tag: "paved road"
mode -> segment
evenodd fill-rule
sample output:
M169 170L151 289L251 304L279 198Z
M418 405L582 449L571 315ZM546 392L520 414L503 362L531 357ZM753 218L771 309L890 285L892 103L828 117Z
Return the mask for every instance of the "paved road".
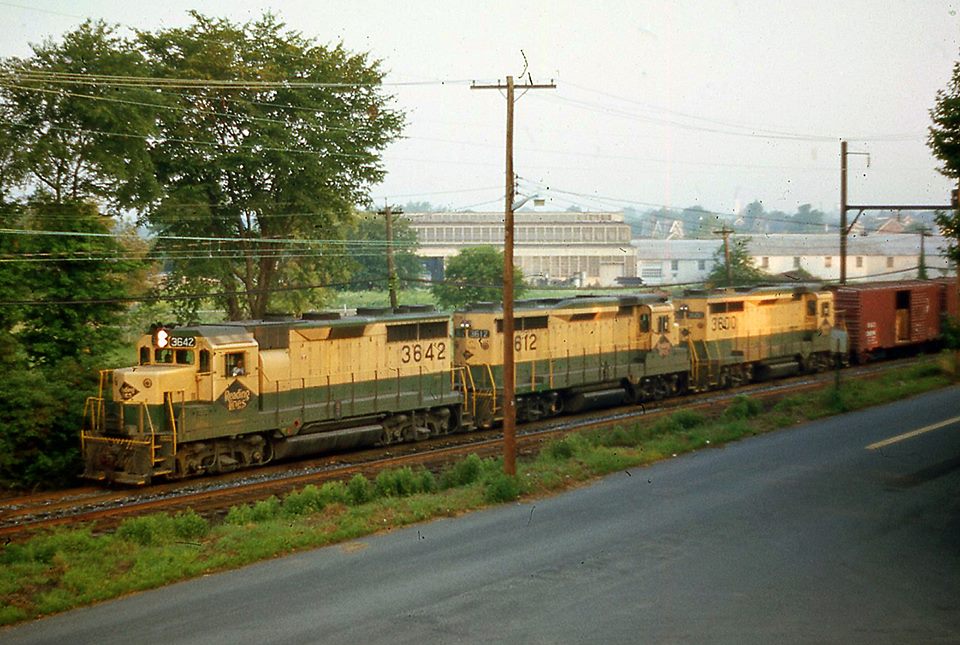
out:
M558 497L440 521L168 587L0 632L4 643L462 643L485 642L536 643L960 643L960 421L872 451L867 445L960 415L960 387L910 400L761 437L608 477L597 484Z

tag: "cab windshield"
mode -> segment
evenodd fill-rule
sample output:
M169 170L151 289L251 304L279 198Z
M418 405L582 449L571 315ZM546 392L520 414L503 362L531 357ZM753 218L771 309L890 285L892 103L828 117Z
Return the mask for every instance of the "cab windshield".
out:
M195 361L194 351L185 349L155 349L151 360L149 348L143 347L140 352L140 364L165 364L188 365L193 365Z

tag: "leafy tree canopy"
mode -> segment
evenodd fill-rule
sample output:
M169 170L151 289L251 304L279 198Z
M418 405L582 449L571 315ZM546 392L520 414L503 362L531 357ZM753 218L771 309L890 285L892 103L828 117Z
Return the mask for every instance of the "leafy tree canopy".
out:
M11 261L0 263L0 342L0 365L6 372L0 383L0 485L21 486L68 484L79 470L78 435L86 397L97 392L98 368L108 367L107 358L115 350L130 296L143 288L145 264L140 260L147 249L137 236L116 234L110 218L102 217L92 203L37 201L0 207L0 224L11 232L0 234L0 255Z
M960 177L960 61L954 64L952 77L946 88L938 91L934 106L930 111L932 123L929 129L927 142L933 154L943 164L939 169L944 176L956 179ZM949 259L956 264L960 264L960 209L947 212L937 212L936 221L948 243L946 254Z
M741 238L730 239L730 281L728 277L724 247L721 244L714 256L714 265L712 271L707 275L706 282L711 286L737 286L755 284L772 281L772 277L762 270L754 266L753 260L748 251L749 238Z
M232 318L261 317L269 308L273 291L296 285L342 282L345 277L342 238L354 204L366 202L368 187L382 179L384 171L378 155L399 133L404 117L388 107L389 97L380 91L383 74L377 62L338 46L328 48L289 30L271 14L242 25L193 13L194 22L189 27L140 34L138 40L153 75L170 79L184 79L184 87L166 98L178 109L160 113L158 143L151 151L158 181L166 192L162 200L147 212L146 220L162 238L161 250L177 257L172 262L172 282L197 293L205 290L227 292L215 298ZM295 308L322 305L322 291L303 291ZM216 239L199 249L196 243L172 238L201 237Z
M503 252L491 246L465 248L447 262L444 281L433 286L432 293L439 306L444 309L454 309L470 303L483 302L501 302L503 298L503 280L504 258ZM514 267L514 295L518 298L525 290L522 272L518 267Z
M356 289L387 289L388 283L386 252L387 241L385 216L374 213L364 213L356 221L348 246L351 250L352 273L343 288ZM400 283L418 279L423 270L422 262L416 254L417 246L417 236L407 220L400 216L393 216L392 221L392 232L394 252L394 266L397 278Z
M0 88L0 141L11 139L18 145L5 147L0 155L0 179L7 190L16 183L27 188L27 192L57 203L92 198L112 209L141 206L159 195L146 141L153 133L156 114L154 93L149 87L103 82L104 76L130 76L144 73L144 58L129 41L123 40L105 23L88 21L65 35L61 42L48 41L34 46L31 58L10 58L0 61L0 75L7 80Z

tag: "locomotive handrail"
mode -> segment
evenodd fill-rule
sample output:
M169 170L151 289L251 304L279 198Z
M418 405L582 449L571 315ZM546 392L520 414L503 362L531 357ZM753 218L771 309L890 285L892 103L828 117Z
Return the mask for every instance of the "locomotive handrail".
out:
M477 407L477 391L473 377L472 371L465 366L461 366L453 369L451 372L451 382L455 388L455 374L459 374L461 383L464 390L464 401L471 415L475 415Z

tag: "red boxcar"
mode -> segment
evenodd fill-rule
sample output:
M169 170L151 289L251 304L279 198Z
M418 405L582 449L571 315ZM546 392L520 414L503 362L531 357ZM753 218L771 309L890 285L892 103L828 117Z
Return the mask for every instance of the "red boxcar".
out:
M923 281L922 280L862 283L833 286L835 305L839 320L845 324L848 333L851 356L861 362L876 358L934 346L940 338L942 315L945 311L956 316L957 302L956 282L941 280Z
M955 277L949 278L939 278L935 280L941 287L941 311L954 318L960 317L960 292L957 291L960 286L960 281Z

